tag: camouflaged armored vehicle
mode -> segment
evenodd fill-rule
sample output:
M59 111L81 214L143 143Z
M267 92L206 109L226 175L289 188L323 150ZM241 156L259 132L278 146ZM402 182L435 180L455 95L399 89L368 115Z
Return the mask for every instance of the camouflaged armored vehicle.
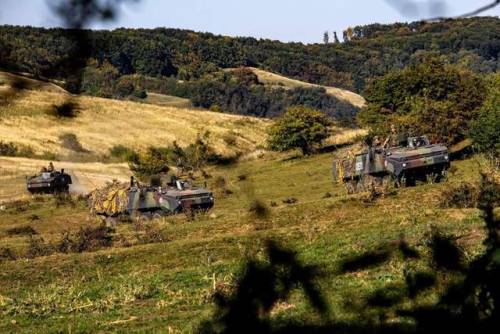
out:
M344 183L349 194L350 193L365 190L367 186L376 183L381 183L390 180L394 180L397 186L410 186L415 184L415 181L420 180L424 181L431 177L433 181L439 182L445 176L450 164L448 151L447 147L441 144L430 144L426 136L408 138L406 146L402 146L386 149L373 147L350 158L334 161L333 168L333 174L334 180Z
M91 213L102 217L107 220L122 216L126 216L151 219L173 214L184 213L193 214L201 211L205 212L211 209L214 204L214 198L212 193L203 188L196 187L184 181L176 180L165 187L157 187L140 185L132 178L130 184L115 182L102 189L94 191L91 195L90 199Z
M48 193L69 192L69 186L72 182L71 176L65 173L63 168L61 171L43 172L41 174L30 177L27 177L27 190L31 193Z

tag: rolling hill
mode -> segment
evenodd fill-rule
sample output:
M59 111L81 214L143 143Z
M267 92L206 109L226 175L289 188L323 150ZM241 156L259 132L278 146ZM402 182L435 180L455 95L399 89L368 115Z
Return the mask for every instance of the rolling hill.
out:
M181 108L160 105L184 105L185 100L152 94L149 103L144 103L106 99L84 96L72 97L73 101L78 104L78 115L75 119L62 120L47 114L54 105L63 103L71 96L61 88L52 84L45 84L29 79L31 90L23 90L18 97L9 104L0 106L0 140L21 144L30 147L38 154L49 152L66 156L74 152L62 145L60 137L65 134L74 134L84 149L99 155L110 153L109 149L116 145L122 145L135 149L143 149L149 146L166 146L176 141L181 145L187 145L195 140L197 135L209 131L211 144L217 153L225 155L250 152L263 143L269 120L218 113L183 107ZM226 143L228 136L234 137L230 146ZM4 72L3 77L14 77Z
M58 85L54 83L46 81L37 80L29 77L29 74L25 73L24 75L18 74L9 73L9 72L0 71L0 89L7 89L14 84L24 89L56 93L67 94L67 91Z
M0 72L1 88L7 93L12 82L22 82L23 89L16 92L16 96L5 104L0 104L0 141L13 144L31 151L27 158L0 157L1 181L3 185L0 191L0 202L26 197L25 176L34 174L50 160L60 160L56 165L67 170L75 181L71 191L78 193L86 193L114 179L126 182L131 174L126 164L117 163L109 158L111 148L121 146L135 150L142 150L150 146L160 147L169 145L175 141L182 146L192 143L198 135L210 131L209 144L217 153L227 157L238 155L244 160L254 160L263 155L267 129L272 121L266 119L232 115L193 108L188 100L161 94L149 93L144 102L125 101L84 96L74 96L55 84L32 79L6 72ZM333 127L333 135L326 141L326 145L344 145L355 140L366 132L361 129L348 129ZM75 118L61 119L50 114L53 108L68 101L76 103L78 112ZM286 80L281 77L273 77L273 81L267 80L269 86ZM69 143L63 138L74 134L74 140ZM264 71L258 75L269 77ZM303 84L298 81L291 81L296 85Z

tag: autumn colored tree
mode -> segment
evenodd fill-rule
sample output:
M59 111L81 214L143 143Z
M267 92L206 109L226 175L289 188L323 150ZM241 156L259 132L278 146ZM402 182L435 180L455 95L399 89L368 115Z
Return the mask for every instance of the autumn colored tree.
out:
M486 95L486 90L482 79L471 72L456 66L447 64L441 58L427 58L422 62L405 68L401 70L392 71L383 77L373 80L366 90L365 94L368 104L356 117L360 125L370 127L375 133L386 133L392 123L404 130L410 135L427 134L432 140L454 143L465 138L471 121L477 118Z

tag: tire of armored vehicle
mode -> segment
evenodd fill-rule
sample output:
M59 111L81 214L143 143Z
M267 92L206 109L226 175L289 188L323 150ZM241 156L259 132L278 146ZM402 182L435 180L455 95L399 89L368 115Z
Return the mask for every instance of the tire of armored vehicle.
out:
M412 137L408 138L408 145L404 147L396 147L388 149L376 148L371 148L364 152L357 154L350 158L335 160L333 164L333 177L335 181L344 183L346 189L349 194L363 191L374 185L380 185L386 182L393 181L398 187L413 186L417 180L424 181L430 180L433 182L439 182L445 177L450 164L448 151L447 147L441 144L430 144L426 136L421 137Z
M27 189L31 194L39 193L43 193L48 194L54 193L69 192L69 186L73 183L70 175L65 173L63 168L61 171L45 172L31 177L27 177L26 184Z

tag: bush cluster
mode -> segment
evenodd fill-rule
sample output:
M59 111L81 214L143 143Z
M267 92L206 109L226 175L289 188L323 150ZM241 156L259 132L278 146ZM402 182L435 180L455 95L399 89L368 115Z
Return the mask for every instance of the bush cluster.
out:
M118 161L126 162L131 160L137 153L132 149L120 144L121 145L115 145L111 148L109 150L109 155L113 158L120 160Z
M171 166L175 166L182 173L202 170L208 163L215 163L221 161L221 157L214 153L209 143L209 133L207 131L202 135L198 135L194 142L182 148L175 140L172 145L164 147L150 147L142 154L135 153L130 155L129 160L129 165L131 170L139 179L146 180L155 175L168 172Z
M32 148L30 146L12 143L13 142L6 142L0 141L0 156L21 157L32 157L34 156L34 152Z
M270 149L278 151L285 151L297 148L301 150L303 154L311 154L329 135L329 125L331 125L331 121L327 116L320 112L313 109L302 107L295 107L287 110L284 115L273 124L269 130L268 145Z

